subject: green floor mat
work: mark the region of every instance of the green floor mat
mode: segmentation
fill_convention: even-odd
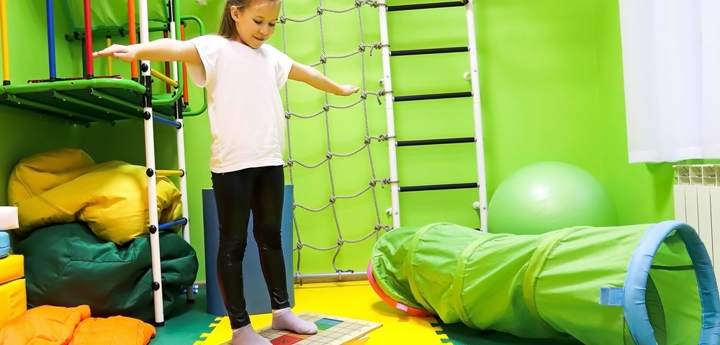
[[[216,316],[206,313],[207,298],[205,289],[201,288],[195,296],[195,303],[189,304],[182,301],[178,301],[178,311],[173,313],[172,317],[167,318],[164,327],[156,327],[157,333],[156,337],[148,345],[193,345],[198,338],[200,334],[213,331],[209,326],[214,321]]]
[[[490,331],[480,331],[474,330],[461,323],[446,324],[440,321],[432,327],[440,327],[443,331],[437,331],[438,335],[446,334],[447,338],[442,340],[445,343],[456,345],[554,345],[584,345],[579,341],[570,337],[564,338],[542,339],[526,339],[513,336],[505,333]]]

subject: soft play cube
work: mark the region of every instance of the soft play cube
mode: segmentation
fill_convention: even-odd
[[[6,257],[0,260],[0,330],[4,327],[7,322],[23,313],[27,310],[27,305],[26,282],[24,278],[24,256],[14,254]]]

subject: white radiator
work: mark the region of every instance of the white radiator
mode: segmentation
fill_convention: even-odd
[[[720,254],[720,165],[704,164],[696,165],[674,165],[675,172],[674,199],[675,219],[686,223],[695,228],[706,247],[715,268],[716,277],[720,277],[719,265]]]

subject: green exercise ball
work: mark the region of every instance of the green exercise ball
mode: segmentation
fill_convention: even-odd
[[[543,162],[529,165],[516,171],[503,181],[493,195],[488,206],[488,231],[492,233],[533,234],[540,234],[559,229],[576,226],[618,226],[618,218],[616,208],[611,198],[600,182],[588,172],[576,166],[560,162]]]

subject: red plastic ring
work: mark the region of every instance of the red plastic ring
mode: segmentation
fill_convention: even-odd
[[[374,291],[378,294],[380,298],[391,306],[412,316],[425,317],[430,316],[434,315],[427,310],[414,308],[401,303],[394,300],[383,291],[377,283],[372,272],[372,261],[370,261],[367,268],[367,274],[368,280],[370,284]]]

